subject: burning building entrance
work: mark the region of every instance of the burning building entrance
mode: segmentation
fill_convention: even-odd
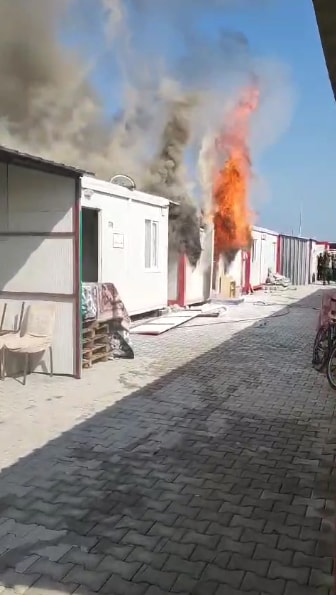
[[[253,86],[246,91],[229,116],[228,122],[217,137],[213,146],[214,157],[212,214],[215,232],[215,243],[213,287],[216,288],[217,281],[222,275],[230,275],[230,266],[234,259],[237,252],[241,250],[249,250],[252,242],[252,232],[253,214],[249,205],[249,185],[252,174],[251,160],[248,142],[250,118],[259,105],[259,92],[257,86]]]

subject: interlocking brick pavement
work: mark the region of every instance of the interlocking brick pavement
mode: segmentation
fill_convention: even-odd
[[[0,447],[3,453],[0,477],[0,593],[32,595],[92,594],[121,595],[163,595],[167,593],[197,595],[274,594],[332,594],[332,582],[335,499],[335,412],[336,394],[329,390],[325,377],[311,369],[311,348],[315,331],[317,296],[306,289],[296,294],[307,296],[299,304],[293,292],[287,301],[292,307],[267,322],[226,324],[226,319],[193,324],[159,338],[136,339],[137,361],[104,364],[79,383],[65,380],[51,382],[31,376],[25,389],[8,380],[1,388]],[[286,299],[278,298],[279,306],[263,309],[263,315],[281,308]],[[261,314],[262,305],[247,310]]]

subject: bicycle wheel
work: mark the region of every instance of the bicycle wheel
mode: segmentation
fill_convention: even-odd
[[[329,332],[327,327],[321,327],[318,332],[316,336],[314,344],[313,353],[312,364],[317,371],[322,371],[326,364],[327,364],[329,351]]]
[[[330,385],[335,391],[336,389],[336,345],[334,344],[329,357],[328,359],[327,370],[327,378]]]

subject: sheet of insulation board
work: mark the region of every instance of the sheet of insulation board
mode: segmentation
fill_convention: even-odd
[[[180,312],[174,312],[166,316],[156,318],[148,322],[132,328],[130,332],[134,334],[151,335],[159,335],[185,323],[191,320],[199,315],[199,312],[192,312],[182,311]]]

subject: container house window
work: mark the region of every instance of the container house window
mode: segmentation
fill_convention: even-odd
[[[251,257],[253,263],[256,259],[257,245],[257,240],[255,239],[254,238],[252,242]]]
[[[145,269],[158,269],[158,222],[146,219],[145,222]]]

